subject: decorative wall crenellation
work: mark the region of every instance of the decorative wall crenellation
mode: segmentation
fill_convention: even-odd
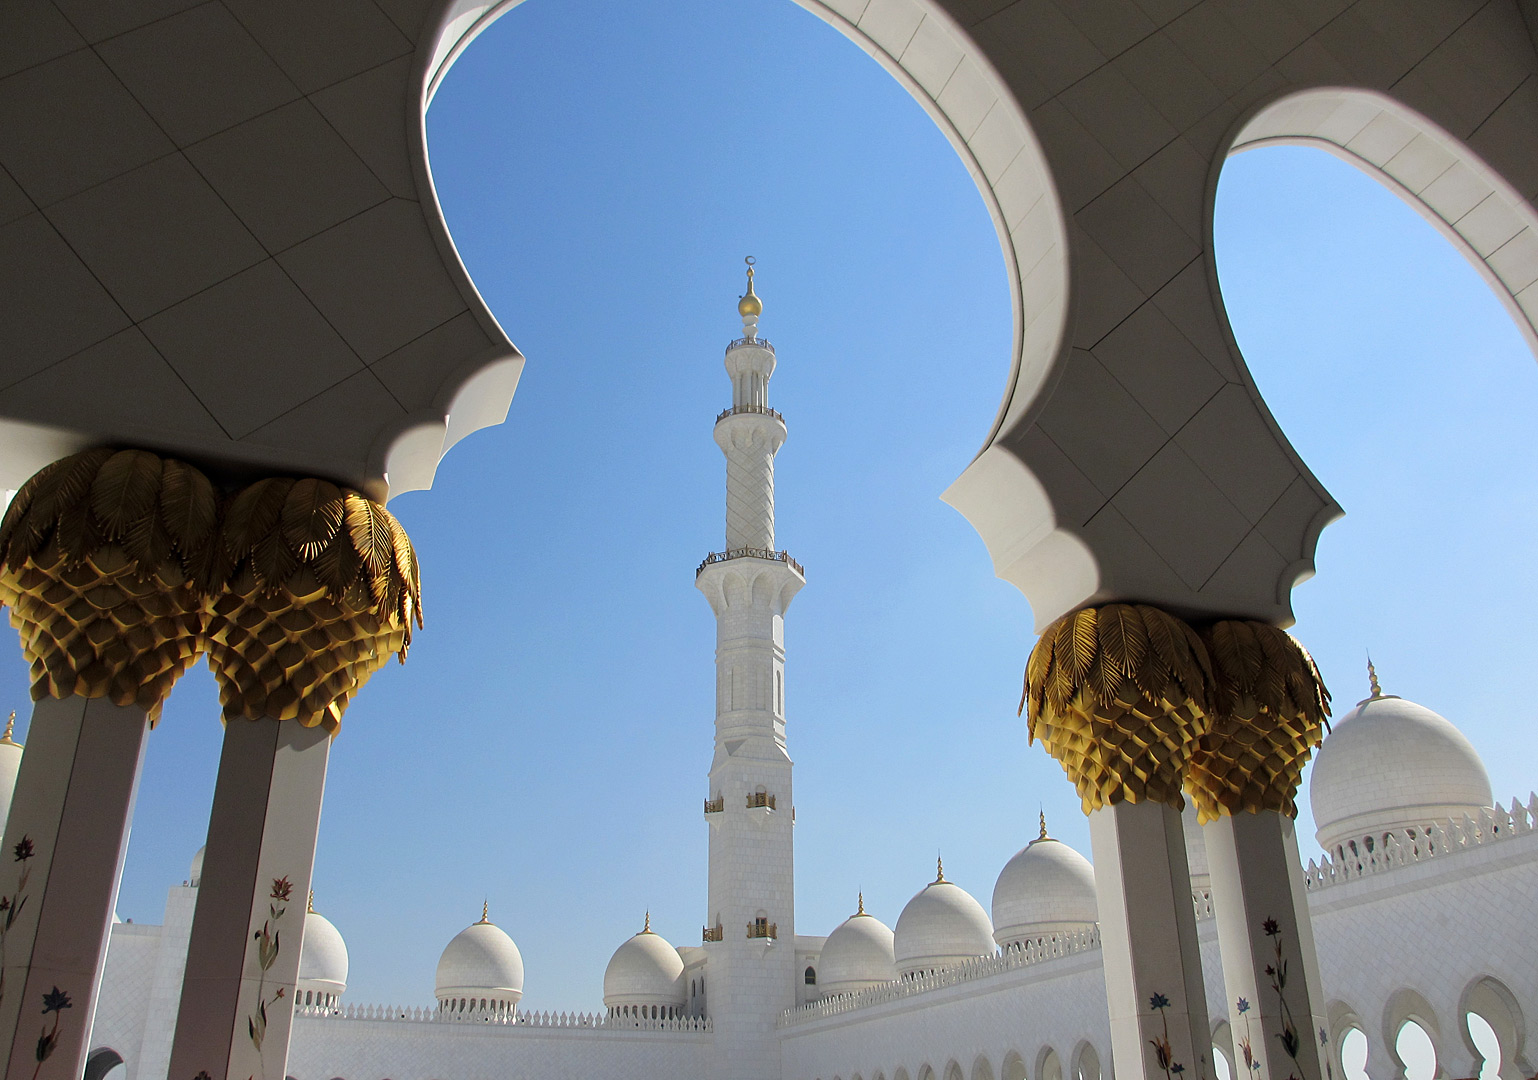
[[[1483,810],[1477,820],[1466,816],[1461,821],[1450,819],[1429,824],[1422,829],[1408,829],[1351,842],[1357,847],[1353,853],[1338,848],[1336,858],[1323,854],[1319,860],[1311,859],[1305,871],[1305,887],[1312,892],[1331,886],[1533,833],[1538,822],[1538,793],[1531,793],[1526,807],[1514,798],[1509,810],[1499,806]]]
[[[713,1031],[712,1021],[707,1017],[686,1017],[667,1019],[609,1016],[604,1014],[559,1012],[477,1013],[444,1012],[434,1007],[379,1005],[348,1005],[337,1008],[301,1007],[295,1010],[294,1017],[338,1022],[357,1021],[380,1021],[421,1024],[444,1024],[533,1029],[555,1028],[618,1032],[646,1031],[703,1034]]]

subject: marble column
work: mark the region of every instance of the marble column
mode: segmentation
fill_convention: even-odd
[[[1164,803],[1148,802],[1107,805],[1088,814],[1095,869],[1097,897],[1113,1051],[1118,1080],[1213,1076],[1206,998],[1180,811]]]
[[[171,1057],[170,1076],[284,1078],[305,918],[331,735],[321,727],[265,718],[230,721],[226,728]]]
[[[1321,1080],[1326,1074],[1328,1026],[1293,819],[1279,812],[1241,812],[1222,816],[1203,826],[1236,1060],[1257,1080]]]
[[[1045,630],[1029,659],[1023,708],[1029,707],[1028,730],[1061,764],[1079,794],[1090,825],[1115,1070],[1119,1080],[1195,1080],[1212,1075],[1207,1007],[1181,813],[1184,770],[1207,726],[1206,701],[1212,672],[1205,647],[1193,628],[1172,615],[1146,605],[1110,604],[1066,615]]]
[[[1222,619],[1203,630],[1214,671],[1210,726],[1188,765],[1186,784],[1201,821],[1236,1059],[1242,1074],[1254,1080],[1324,1080],[1327,1074],[1329,1031],[1293,819],[1303,767],[1322,737],[1330,700],[1311,658],[1290,635],[1265,623]]]
[[[8,1077],[76,1080],[81,1074],[109,934],[149,722],[143,709],[72,696],[62,700],[45,698],[36,704],[0,856],[0,1043],[5,1048]]]

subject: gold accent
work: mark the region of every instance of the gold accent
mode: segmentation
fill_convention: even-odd
[[[315,913],[314,902],[314,890],[310,889],[308,894],[307,907],[307,913]]]
[[[648,934],[652,933],[650,926],[650,921],[649,908],[645,914],[644,926],[643,927],[642,934]]]
[[[1045,819],[1044,810],[1039,812],[1039,833],[1038,840],[1047,840],[1051,839],[1048,833]]]
[[[756,918],[747,925],[747,939],[777,939],[777,923],[772,923],[765,919]]]
[[[1269,624],[1244,620],[1222,620],[1202,632],[1215,673],[1210,698],[1213,725],[1200,739],[1188,767],[1185,787],[1197,809],[1200,824],[1227,814],[1268,811],[1297,816],[1295,799],[1303,769],[1327,728],[1331,698],[1310,655],[1291,635]]]
[[[759,808],[776,809],[776,795],[763,792],[755,792],[747,795],[746,807],[750,809]]]
[[[944,876],[943,863],[943,859],[937,855],[937,878],[930,884],[936,884],[947,883]]]
[[[1030,742],[1039,739],[1073,781],[1086,813],[1115,803],[1151,800],[1183,809],[1182,774],[1200,736],[1208,729],[1207,697],[1212,675],[1208,653],[1193,629],[1182,620],[1148,605],[1109,604],[1064,615],[1047,628],[1030,654],[1021,704]]]
[[[101,448],[65,457],[39,471],[20,488],[0,524],[0,601],[11,608],[11,620],[31,668],[31,696],[105,698],[120,706],[137,705],[154,722],[175,681],[191,666],[201,648],[209,553],[213,550],[219,503],[209,480],[194,467],[144,451]]]
[[[724,928],[718,920],[717,924],[713,927],[705,927],[702,931],[702,940],[705,942],[720,942],[724,940]]]
[[[477,925],[485,924],[489,924],[489,899],[487,900],[483,900],[483,913]]]
[[[13,739],[16,716],[16,712],[13,708],[9,713],[4,730],[3,735],[0,735],[0,745],[4,745],[21,746],[22,744],[16,743]]]
[[[206,629],[209,665],[218,680],[224,719],[272,717],[336,731],[350,699],[393,654],[405,662],[413,623],[422,626],[418,564],[408,536],[392,514],[359,493],[316,479],[270,478],[248,486],[229,503],[221,531],[218,574],[225,585],[213,602]]]
[[[724,795],[719,795],[712,799],[706,799],[704,802],[704,814],[721,813],[724,809]]]
[[[866,914],[863,903],[863,891],[858,892],[858,908],[855,916],[865,916]]]
[[[755,257],[749,256],[744,259],[747,266],[747,293],[739,299],[738,312],[742,318],[761,316],[763,309],[762,301],[754,294],[754,266],[756,262]]]
[[[1370,688],[1369,700],[1375,698],[1383,697],[1382,691],[1374,665],[1369,655],[1367,662],[1367,666]]]

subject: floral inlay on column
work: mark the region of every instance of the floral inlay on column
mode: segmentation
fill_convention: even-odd
[[[285,876],[274,880],[269,896],[269,912],[260,929],[254,932],[253,938],[257,943],[257,957],[262,974],[258,983],[256,1012],[248,1018],[248,1033],[253,1044],[260,1055],[268,1024],[267,1006],[280,1001],[285,995],[285,988],[280,986],[268,1001],[265,986],[266,975],[278,958],[281,949],[279,923],[285,914],[292,890],[292,882]]]

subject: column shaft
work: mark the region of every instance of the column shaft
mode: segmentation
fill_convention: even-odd
[[[0,858],[0,1007],[0,1046],[6,1048],[7,1077],[76,1080],[82,1073],[148,729],[147,712],[135,706],[116,706],[104,699],[44,698],[35,705]]]
[[[294,997],[330,741],[325,729],[264,718],[256,720],[232,719],[227,723],[171,1058],[170,1076],[191,1078],[205,1072],[212,1080],[253,1077],[284,1080]]]
[[[1096,885],[1115,1071],[1119,1080],[1173,1080],[1185,1073],[1184,1080],[1212,1076],[1208,1016],[1180,811],[1162,802],[1146,801],[1137,803],[1122,802],[1096,809],[1088,815],[1096,873]]]
[[[1320,1080],[1325,1074],[1322,1043],[1328,1038],[1328,1027],[1293,820],[1275,811],[1241,812],[1220,817],[1202,826],[1212,883],[1213,904],[1237,1064],[1252,1080]]]

